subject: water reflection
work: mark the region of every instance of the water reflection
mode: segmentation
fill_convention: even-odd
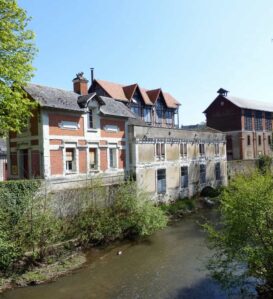
[[[202,215],[194,215],[154,235],[145,241],[134,243],[124,243],[101,250],[91,250],[88,254],[88,265],[84,268],[69,276],[61,278],[53,283],[45,285],[14,290],[5,294],[0,298],[11,299],[83,299],[103,299],[116,298],[120,299],[141,298],[177,298],[193,299],[197,298],[208,299],[220,299],[227,298],[226,294],[208,277],[203,265],[204,261],[210,253],[205,245],[204,233],[197,222],[204,216],[212,218],[216,216],[210,211],[204,211]],[[120,257],[116,254],[119,249],[124,253]]]

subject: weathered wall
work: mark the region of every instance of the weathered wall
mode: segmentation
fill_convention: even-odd
[[[155,199],[165,200],[169,200],[181,197],[192,196],[203,189],[206,185],[214,187],[227,184],[226,149],[225,138],[224,134],[213,131],[190,131],[174,129],[166,129],[153,127],[137,126],[129,126],[130,146],[135,149],[134,153],[130,160],[130,170],[136,174],[136,179],[139,187],[145,190],[153,195]],[[166,192],[162,194],[158,194],[158,189],[157,171],[164,168],[166,172]],[[181,170],[184,166],[188,166],[188,187],[184,188],[182,185]],[[200,181],[200,164],[206,165],[206,182],[201,184]],[[156,151],[156,144],[160,143],[165,149],[165,155],[157,156]],[[180,149],[180,144],[187,144],[187,155],[181,155]],[[216,169],[216,163],[220,163],[220,179],[216,181],[215,167]],[[199,143],[205,144],[205,155],[199,155]],[[216,144],[219,145],[219,153],[215,152]]]
[[[256,170],[257,168],[257,161],[255,160],[236,160],[232,161],[228,161],[227,163],[227,167],[228,179],[232,179],[233,178],[238,174],[248,174],[251,172]]]

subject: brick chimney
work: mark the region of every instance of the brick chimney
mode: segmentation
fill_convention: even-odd
[[[72,80],[73,84],[73,88],[75,93],[77,93],[81,95],[87,95],[88,93],[88,83],[89,81],[83,76],[84,74],[85,73],[81,72],[75,75],[77,76]]]

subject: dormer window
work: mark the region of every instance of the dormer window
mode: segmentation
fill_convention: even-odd
[[[168,126],[172,126],[173,124],[173,117],[174,113],[173,112],[171,109],[167,109],[165,114],[166,116],[166,123]]]
[[[149,107],[145,107],[144,110],[144,121],[147,123],[151,124],[152,122],[151,112],[151,108]]]
[[[165,107],[161,98],[159,98],[156,103],[156,124],[158,124],[162,125],[163,119],[165,108]]]
[[[131,111],[137,116],[141,118],[142,118],[143,114],[142,116],[143,105],[142,100],[140,93],[136,90],[131,100]]]

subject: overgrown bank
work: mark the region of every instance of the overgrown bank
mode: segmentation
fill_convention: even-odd
[[[45,268],[53,264],[52,271],[62,272],[72,267],[74,262],[79,267],[79,262],[84,262],[82,258],[68,263],[67,267],[59,268],[67,262],[69,253],[74,252],[76,248],[82,249],[91,245],[96,245],[110,242],[114,240],[149,235],[157,230],[165,227],[167,223],[167,217],[161,209],[155,206],[146,194],[137,189],[136,185],[131,182],[115,187],[112,191],[111,197],[112,201],[111,205],[101,207],[95,203],[108,196],[106,188],[99,186],[84,189],[77,199],[67,198],[62,202],[39,192],[40,181],[13,181],[0,184],[0,278],[3,284],[8,281],[12,284],[23,284],[22,279],[27,283],[43,280],[52,279],[53,275],[46,277],[44,272],[38,271],[41,265]],[[76,244],[55,247],[55,243],[68,244],[70,239],[76,239]]]

